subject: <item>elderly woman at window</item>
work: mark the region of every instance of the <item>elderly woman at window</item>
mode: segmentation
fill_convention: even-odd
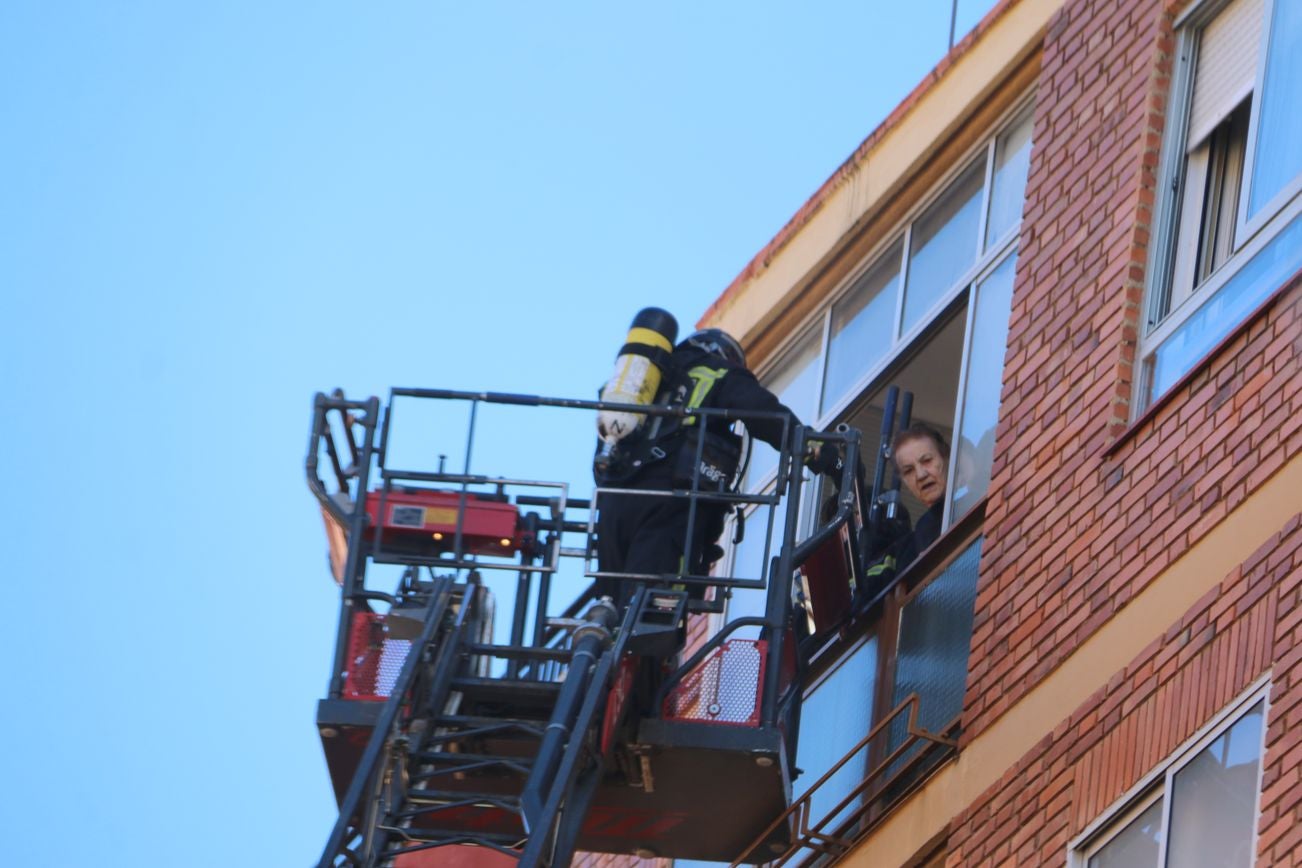
[[[870,597],[876,594],[895,573],[905,568],[940,536],[947,485],[947,471],[950,454],[949,445],[939,431],[923,423],[915,423],[897,434],[892,443],[891,450],[898,475],[905,486],[927,509],[911,527],[906,513],[893,523],[886,523],[875,539],[866,540],[864,548],[868,559],[866,596]]]

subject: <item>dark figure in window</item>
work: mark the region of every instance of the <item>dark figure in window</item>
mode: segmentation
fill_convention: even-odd
[[[869,594],[875,594],[893,575],[909,566],[919,554],[936,541],[940,534],[947,488],[947,474],[950,455],[949,445],[939,431],[923,423],[915,423],[897,434],[892,443],[891,452],[900,479],[908,489],[927,509],[910,527],[907,514],[902,514],[896,522],[884,524],[877,539],[869,540],[866,546],[869,562],[867,573]]]

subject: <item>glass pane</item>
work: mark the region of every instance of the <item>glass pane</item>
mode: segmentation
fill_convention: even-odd
[[[979,160],[967,169],[935,204],[913,224],[905,297],[903,331],[907,333],[973,264],[977,253],[980,209],[985,165]]]
[[[1148,400],[1152,400],[1165,392],[1292,275],[1302,266],[1302,217],[1294,219],[1244,265],[1168,338],[1158,347],[1151,360]]]
[[[1235,249],[1234,236],[1242,178],[1243,159],[1246,148],[1250,104],[1244,101],[1213,133],[1209,141],[1209,160],[1202,211],[1199,222],[1199,242],[1195,281],[1200,285],[1227,261]]]
[[[868,369],[885,356],[892,346],[894,318],[901,254],[900,243],[891,247],[870,269],[857,280],[847,296],[832,306],[831,328],[822,407],[824,412],[841,399]]]
[[[1302,149],[1297,146],[1302,139],[1302,112],[1297,111],[1302,98],[1302,4],[1288,0],[1274,0],[1273,10],[1261,96],[1248,216],[1254,216],[1302,172]]]
[[[1208,868],[1249,868],[1252,864],[1260,750],[1262,746],[1262,706],[1260,702],[1226,732],[1210,744],[1174,776],[1171,800],[1171,817],[1168,865],[1196,865]]]
[[[762,382],[805,424],[813,424],[817,413],[818,393],[818,359],[821,343],[821,331],[813,328]],[[745,490],[752,490],[776,469],[778,453],[766,443],[753,439],[752,451],[744,482]]]
[[[1162,800],[1160,799],[1134,819],[1118,834],[1088,860],[1087,868],[1156,868],[1159,863],[1161,840]]]
[[[952,452],[956,458],[951,523],[966,513],[987,492],[993,457],[994,439],[998,413],[1016,262],[1016,254],[1007,257],[978,287],[972,334],[969,343],[967,376],[963,407],[961,436],[957,437]]]
[[[750,512],[746,519],[743,541],[735,546],[731,576],[740,579],[757,579],[767,576],[768,563],[780,553],[786,512],[786,501],[784,500],[774,508],[764,504]],[[763,589],[744,589],[734,588],[727,607],[726,615],[728,620],[746,616],[764,616],[767,591]],[[734,638],[758,639],[760,631],[758,627],[745,627],[731,634]],[[765,545],[771,511],[773,515],[772,535],[766,554]]]
[[[1017,125],[1003,134],[997,142],[989,212],[985,243],[987,247],[1000,239],[1021,220],[1029,163],[1033,117],[1029,112]]]
[[[795,797],[802,795],[867,735],[872,725],[872,705],[875,688],[877,653],[877,638],[873,637],[852,652],[816,690],[804,699],[802,710],[797,765],[803,771],[793,785]],[[861,750],[819,788],[811,800],[810,825],[819,824],[866,776],[867,749]],[[859,804],[858,799],[837,814],[843,818]],[[833,816],[821,830],[830,831],[836,828],[837,818]]]
[[[942,572],[905,605],[901,610],[892,708],[914,693],[919,695],[917,724],[920,728],[939,733],[961,713],[965,689],[981,546],[979,537]],[[907,715],[905,711],[890,726],[890,745],[892,749],[901,744],[907,735]],[[916,743],[907,756],[920,749]]]

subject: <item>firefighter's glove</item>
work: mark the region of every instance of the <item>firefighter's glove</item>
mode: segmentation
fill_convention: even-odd
[[[832,476],[838,475],[843,467],[843,462],[839,451],[834,444],[827,442],[814,441],[810,443],[804,459],[805,466],[816,473]]]
[[[911,526],[906,513],[902,511],[895,519],[882,518],[874,533],[869,527],[864,530],[864,548],[866,560],[872,561],[894,552],[899,542],[911,533]]]

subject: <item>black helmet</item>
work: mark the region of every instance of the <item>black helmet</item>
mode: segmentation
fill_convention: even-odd
[[[719,328],[708,328],[695,332],[687,337],[683,343],[722,357],[726,360],[740,366],[744,367],[746,363],[744,350],[737,340]]]

